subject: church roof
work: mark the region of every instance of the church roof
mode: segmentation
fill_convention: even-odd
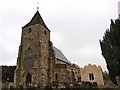
[[[55,52],[55,56],[57,59],[61,59],[60,60],[69,64],[72,64],[70,62],[64,55],[60,50],[55,47],[53,47],[53,48]]]
[[[73,66],[77,67],[75,68],[80,68],[79,65],[73,63]]]
[[[45,24],[38,10],[37,11],[29,23],[24,26],[23,28],[33,25],[38,24],[40,24],[44,27],[49,30]]]

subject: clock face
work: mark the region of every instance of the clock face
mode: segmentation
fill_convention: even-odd
[[[25,58],[23,62],[24,69],[28,69],[33,67],[34,65],[34,59],[29,57],[30,58]]]

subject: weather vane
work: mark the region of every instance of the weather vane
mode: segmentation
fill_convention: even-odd
[[[39,10],[39,2],[37,2],[37,10]]]

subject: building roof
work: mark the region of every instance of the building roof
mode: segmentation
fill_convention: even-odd
[[[40,24],[44,27],[49,30],[45,24],[38,10],[37,11],[29,23],[24,26],[23,28],[33,25],[38,24]]]
[[[75,68],[80,68],[79,65],[73,63],[73,66],[77,67]]]
[[[61,59],[60,60],[69,64],[72,64],[70,62],[59,49],[55,47],[53,47],[53,48],[55,52],[55,56],[57,59]]]

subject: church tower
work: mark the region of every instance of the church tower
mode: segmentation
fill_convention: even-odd
[[[38,10],[37,11],[33,17],[30,22],[23,27],[22,28],[21,43],[19,47],[19,51],[17,60],[17,64],[16,69],[14,75],[14,83],[15,87],[19,87],[17,86],[21,85],[25,87],[29,85],[41,85],[39,86],[43,87],[48,83],[49,83],[52,76],[51,75],[52,71],[51,70],[52,63],[51,62],[51,58],[54,59],[50,56],[54,56],[50,54],[50,51],[54,51],[50,48],[52,47],[52,43],[50,41],[50,31],[45,24]]]

